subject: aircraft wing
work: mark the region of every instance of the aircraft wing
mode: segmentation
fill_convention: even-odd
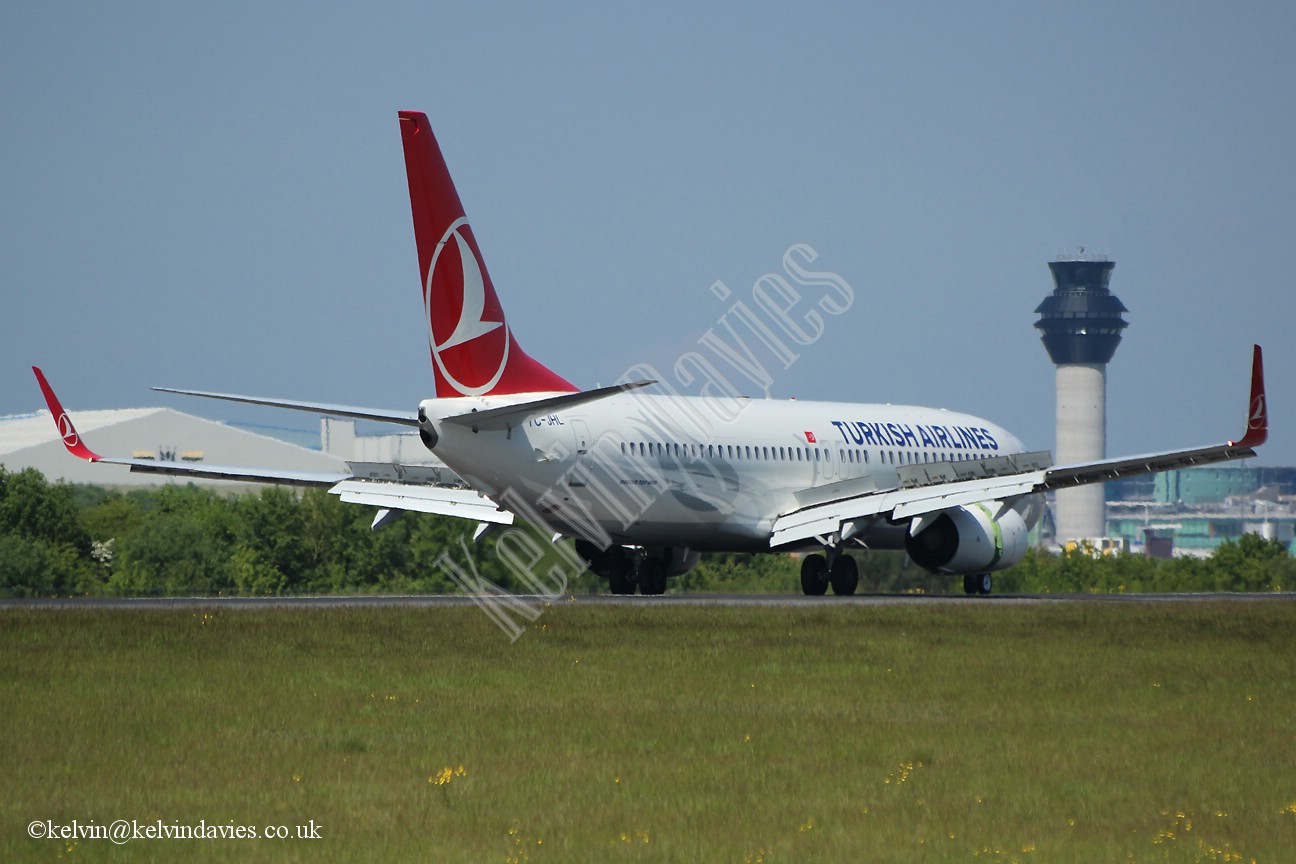
[[[447,468],[438,466],[348,462],[349,472],[309,472],[103,456],[90,449],[79,433],[40,369],[32,367],[65,446],[72,455],[90,462],[128,466],[131,471],[185,477],[324,488],[347,502],[371,505],[384,510],[410,510],[475,519],[480,522],[511,524],[515,516],[490,499],[469,488]],[[281,400],[264,400],[188,391],[168,391],[254,402],[321,412],[325,406],[307,407],[306,403],[287,404]],[[352,409],[348,412],[328,411],[339,415],[405,423],[396,412],[389,412],[391,416],[365,409]]]
[[[981,502],[1007,502],[1023,495],[1105,481],[1123,477],[1255,456],[1255,448],[1267,441],[1268,423],[1261,348],[1256,344],[1253,353],[1250,399],[1246,432],[1241,439],[1211,446],[1049,467],[1044,453],[1024,454],[976,461],[902,466],[898,471],[899,483],[895,488],[848,491],[832,500],[813,501],[780,516],[773,524],[770,546],[777,546],[831,536],[848,537],[853,522],[881,519],[896,523],[912,518],[911,533],[919,533],[930,518],[951,507]],[[820,490],[805,490],[806,497]]]
[[[87,461],[128,466],[132,472],[148,473],[205,479],[214,479],[289,486],[330,488],[351,475],[338,472],[306,472],[232,466],[224,466],[195,463],[127,458],[98,457]]]
[[[939,512],[951,507],[985,501],[1010,499],[1036,491],[1047,470],[1037,469],[960,481],[941,481],[926,485],[879,490],[799,508],[781,516],[774,521],[770,543],[772,547],[840,534],[851,522],[881,518],[897,521]],[[906,466],[928,468],[974,465],[978,463],[942,463],[942,465]],[[1034,458],[1040,454],[1023,454]],[[1036,464],[1033,458],[1026,464]]]

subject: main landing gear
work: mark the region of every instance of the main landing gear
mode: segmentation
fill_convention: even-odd
[[[966,595],[990,595],[992,588],[992,579],[990,573],[983,573],[981,574],[968,574],[964,575],[964,590]]]
[[[823,596],[830,584],[835,595],[854,595],[859,582],[858,567],[854,559],[840,550],[828,547],[824,555],[816,554],[807,555],[802,561],[801,582],[803,593],[809,596]]]
[[[609,589],[613,595],[634,595],[637,589],[643,595],[651,596],[664,594],[667,586],[667,577],[665,563],[655,558],[640,555],[619,557],[605,570],[609,582]]]
[[[591,568],[597,575],[607,578],[610,592],[615,595],[634,595],[637,589],[643,595],[660,595],[665,593],[667,586],[667,561],[658,556],[647,554],[642,550],[633,550],[613,545],[604,551],[578,541],[577,552],[590,561]]]

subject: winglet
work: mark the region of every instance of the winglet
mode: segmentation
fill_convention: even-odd
[[[1267,404],[1264,384],[1262,354],[1261,346],[1255,344],[1254,349],[1250,396],[1248,415],[1248,423],[1245,435],[1240,441],[1230,442],[1231,446],[1254,448],[1266,442],[1268,430]]]
[[[87,447],[76,430],[70,417],[64,409],[39,367],[32,367],[51,414],[55,419],[56,426],[67,450],[76,457],[92,462],[99,462],[102,458]]]

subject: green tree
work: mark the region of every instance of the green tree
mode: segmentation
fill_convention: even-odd
[[[1257,534],[1244,534],[1237,541],[1229,540],[1220,545],[1213,556],[1214,570],[1214,590],[1231,591],[1269,591],[1282,584],[1289,565],[1289,554],[1285,546],[1275,539],[1266,539]]]
[[[0,592],[12,596],[32,596],[83,593],[94,588],[95,570],[89,537],[81,525],[72,487],[66,483],[49,484],[40,472],[30,468],[13,474],[0,466]]]
[[[233,531],[238,544],[256,549],[259,560],[282,575],[285,584],[293,589],[308,582],[308,563],[305,553],[303,512],[295,493],[278,487],[268,487],[255,494],[241,495],[233,501]]]
[[[212,492],[189,486],[164,486],[148,499],[150,507],[144,511],[138,529],[120,540],[116,564],[107,587],[113,593],[133,595],[202,594],[230,593],[233,586],[227,566],[234,546],[230,505]]]
[[[266,596],[283,594],[288,581],[277,569],[264,562],[255,548],[240,544],[234,550],[229,561],[228,574],[236,593],[245,596]]]
[[[38,470],[29,468],[15,474],[6,471],[0,466],[0,531],[43,540],[53,544],[66,544],[88,553],[90,539],[80,524],[78,511],[73,499],[73,489],[68,483],[50,484]]]

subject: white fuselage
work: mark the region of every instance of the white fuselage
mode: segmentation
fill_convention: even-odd
[[[600,533],[620,545],[682,545],[701,551],[768,551],[772,524],[781,514],[832,496],[834,490],[855,493],[896,488],[900,466],[979,459],[1024,452],[1021,442],[1002,427],[972,415],[914,406],[637,395],[614,396],[532,417],[511,428],[478,430],[439,419],[536,398],[536,396],[427,399],[420,409],[437,430],[436,454],[475,488],[507,507],[521,499],[561,533],[590,538]],[[905,527],[880,523],[864,534],[862,542],[877,549],[902,546]]]

